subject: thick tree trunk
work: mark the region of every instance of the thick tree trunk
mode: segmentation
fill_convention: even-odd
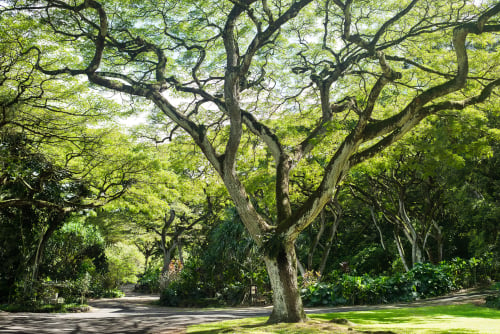
[[[161,248],[163,252],[163,260],[162,275],[168,272],[170,267],[170,264],[172,260],[172,258],[177,247],[177,243],[173,241],[173,244],[169,245],[164,244]]]
[[[280,323],[285,322],[292,323],[305,321],[306,317],[301,298],[297,282],[297,263],[295,249],[293,242],[280,247],[276,253],[265,256],[265,261],[273,292],[273,310],[267,323]]]

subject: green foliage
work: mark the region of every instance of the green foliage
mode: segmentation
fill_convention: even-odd
[[[126,283],[137,283],[138,275],[143,271],[144,256],[139,252],[135,246],[126,244],[122,242],[119,242],[106,248],[106,255],[108,266],[109,278],[111,279],[113,287],[117,287],[121,284]]]
[[[72,303],[59,303],[55,304],[44,304],[36,305],[16,304],[12,304],[0,305],[0,310],[8,312],[23,312],[46,313],[55,313],[80,312],[86,312],[90,309],[86,304]]]
[[[496,288],[497,292],[495,295],[488,296],[486,299],[485,307],[486,306],[491,308],[495,308],[500,310],[500,282],[498,282],[493,286]]]
[[[115,282],[108,272],[103,274],[99,273],[93,275],[90,284],[90,290],[88,296],[95,298],[117,298],[121,297],[125,295],[120,289],[115,286]]]
[[[215,226],[208,232],[206,244],[194,249],[181,272],[179,279],[172,281],[162,292],[162,303],[169,305],[194,305],[205,306],[209,304],[235,305],[250,302],[250,290],[252,285],[257,288],[258,293],[269,290],[269,283],[265,268],[256,246],[245,229],[237,213],[234,208],[227,208],[225,214],[224,219]]]
[[[57,165],[52,159],[39,149],[38,144],[25,134],[17,131],[0,131],[0,205],[0,230],[0,262],[4,265],[0,266],[0,300],[7,299],[16,281],[22,281],[26,287],[31,286],[27,277],[34,272],[36,255],[42,244],[50,234],[60,228],[68,215],[63,209],[71,203],[77,206],[88,193],[86,186],[79,180],[72,179],[71,172]]]
[[[284,222],[290,230],[269,239],[281,245],[281,235],[296,236],[322,211],[315,203],[325,203],[354,165],[397,140],[429,114],[439,112],[394,150],[393,158],[366,167],[367,176],[403,162],[407,210],[420,240],[430,241],[420,249],[431,260],[449,258],[466,249],[467,257],[498,250],[498,166],[492,158],[481,171],[457,173],[451,171],[493,157],[488,134],[499,136],[488,122],[497,112],[498,41],[497,30],[498,5],[493,1],[450,3],[443,1],[366,1],[352,5],[338,1],[252,1],[243,7],[235,1],[210,2],[177,1],[160,6],[155,1],[62,3],[51,1],[37,7],[31,2],[3,1],[0,6],[0,98],[0,126],[19,127],[40,141],[41,154],[24,160],[5,159],[0,177],[3,185],[0,200],[11,201],[12,193],[37,203],[65,204],[64,210],[104,204],[130,190],[127,200],[107,206],[103,226],[119,226],[118,241],[130,236],[154,243],[149,231],[160,226],[165,211],[173,207],[191,217],[200,212],[200,185],[212,171],[205,163],[195,162],[173,152],[157,155],[145,145],[133,145],[128,136],[103,128],[104,115],[121,113],[81,87],[86,77],[95,85],[138,97],[123,99],[144,110],[155,104],[147,137],[159,144],[172,137],[176,147],[187,131],[221,176],[256,241]],[[181,278],[169,281],[172,298],[185,290],[211,299],[227,290],[228,299],[243,299],[250,284],[264,289],[267,285],[259,252],[233,216],[230,220],[191,242],[211,245],[205,254],[194,246],[189,251],[191,258]],[[95,280],[110,288],[135,279],[142,263],[123,246],[108,249],[109,274],[103,274],[102,245],[57,255],[54,238],[44,276],[69,280],[68,287],[81,282],[82,292],[75,288],[68,295],[84,295]],[[6,208],[0,217],[2,239],[0,261],[5,267],[0,277],[2,294],[18,280],[26,283],[38,239],[43,240],[47,223],[55,221],[54,212],[29,205],[22,209]],[[402,278],[378,280],[363,276],[346,276],[338,288],[340,298],[353,302],[383,299],[392,283],[416,295],[438,293],[455,286],[478,282],[478,266],[467,263],[445,272],[420,264]],[[350,214],[352,240],[342,240],[348,233],[339,234],[338,248],[344,248],[355,271],[376,273],[388,269],[395,247],[376,247],[372,229],[366,228],[368,218]],[[462,50],[452,29],[462,26],[471,30]],[[149,288],[160,284],[161,278],[149,272],[143,280]],[[462,107],[492,96],[483,110]],[[423,151],[433,159],[398,159],[405,151],[417,158]],[[384,215],[399,208],[386,197]],[[380,240],[397,232],[381,226]],[[30,106],[25,111],[11,108],[22,100]],[[408,175],[416,171],[421,182],[418,188]],[[69,244],[82,240],[77,234],[67,234]],[[449,248],[429,249],[432,239]],[[467,180],[467,184],[447,182],[452,178]],[[462,272],[464,284],[451,271]],[[454,240],[466,239],[460,249]],[[140,105],[143,98],[151,100],[147,106]],[[426,185],[437,184],[432,193]],[[445,175],[435,172],[445,166]],[[279,211],[291,218],[282,220]],[[34,184],[43,185],[33,193]],[[98,279],[86,281],[87,274]],[[472,27],[479,16],[478,29]]]
[[[163,305],[172,306],[209,306],[209,304],[217,304],[216,298],[214,298],[214,282],[212,281],[203,279],[203,275],[200,269],[201,262],[196,259],[190,259],[185,265],[180,272],[167,273],[172,276],[167,279],[166,286],[161,290],[160,301]]]
[[[495,308],[500,310],[500,292],[498,295],[494,296],[490,296],[486,297],[486,301],[485,306],[492,308]]]
[[[304,287],[301,291],[302,297],[305,304],[311,306],[369,304],[375,304],[417,300],[438,296],[463,288],[469,288],[481,282],[489,281],[491,272],[496,270],[491,267],[491,253],[490,256],[482,259],[473,258],[467,261],[458,258],[448,262],[443,262],[439,265],[434,265],[427,263],[420,263],[407,273],[390,276],[382,276],[372,277],[368,275],[358,276],[337,273],[329,276],[329,283],[321,282]]]
[[[389,261],[388,256],[389,256],[388,252],[378,245],[372,245],[367,246],[366,248],[360,249],[360,251],[355,253],[351,260],[349,262],[355,271],[362,273],[370,273],[368,274],[384,272]]]
[[[153,268],[149,267],[139,278],[135,286],[134,290],[136,291],[147,292],[152,293],[160,291],[160,287],[161,269],[159,268]]]
[[[107,271],[104,240],[99,230],[94,226],[85,224],[83,217],[75,216],[58,231],[55,232],[51,239],[47,242],[46,255],[41,265],[40,274],[49,278],[60,281],[75,279],[88,273],[92,275],[99,273],[103,273]]]
[[[60,294],[60,297],[64,298],[65,301],[73,303],[79,303],[83,304],[90,291],[92,278],[89,273],[85,273],[76,279],[67,281],[62,284],[59,290]]]

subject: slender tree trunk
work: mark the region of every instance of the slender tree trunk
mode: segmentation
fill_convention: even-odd
[[[382,231],[378,223],[377,217],[375,215],[374,209],[371,205],[370,207],[370,211],[372,219],[379,233],[380,241],[381,245],[384,250],[386,250],[386,248],[383,237]]]
[[[405,270],[407,272],[409,271],[409,267],[408,266],[405,258],[404,249],[401,242],[399,235],[394,230],[394,237],[395,241],[398,251],[399,255]]]
[[[433,225],[436,231],[435,237],[437,245],[437,261],[438,263],[442,261],[443,261],[443,235],[441,227],[434,221],[433,220]]]
[[[270,254],[264,257],[273,292],[273,310],[269,318],[268,323],[276,323],[285,322],[292,323],[305,321],[306,317],[301,298],[297,282],[297,262],[294,244],[292,242],[280,246],[278,251],[274,254]]]
[[[298,257],[297,259],[297,263],[298,269],[301,275],[301,276],[305,276],[306,271],[304,267],[301,263]]]
[[[418,245],[418,241],[416,237],[416,236],[410,240],[412,248],[412,267],[415,266],[416,263],[420,263],[421,262],[420,259],[421,258],[420,249]]]
[[[313,270],[313,262],[314,254],[318,246],[325,229],[325,209],[323,209],[320,215],[319,219],[320,223],[320,227],[318,232],[315,237],[313,242],[310,247],[307,260],[307,269],[309,270]]]
[[[183,241],[179,240],[177,245],[179,260],[182,266],[184,266],[184,259],[182,249],[182,242]]]
[[[334,214],[334,221],[332,224],[330,232],[322,257],[319,269],[320,277],[320,279],[323,279],[324,273],[329,256],[338,227],[342,219],[342,211],[339,209],[338,213]]]

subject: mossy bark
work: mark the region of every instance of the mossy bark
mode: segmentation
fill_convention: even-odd
[[[283,323],[281,322],[291,323],[302,322],[306,320],[306,315],[303,306],[297,282],[297,263],[294,243],[288,243],[279,247],[275,254],[269,254],[265,257],[265,261],[273,293],[273,310],[267,323]]]

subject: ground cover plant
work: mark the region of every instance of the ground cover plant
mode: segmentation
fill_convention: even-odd
[[[235,320],[191,326],[187,328],[187,333],[324,333],[374,333],[378,332],[403,334],[408,333],[417,334],[462,333],[497,333],[500,326],[500,311],[470,304],[458,305],[422,307],[395,309],[397,308],[387,308],[378,310],[340,313],[314,314],[309,315],[310,320],[303,324],[289,324],[267,325],[264,317]]]
[[[25,304],[6,304],[0,305],[0,310],[7,312],[22,312],[45,313],[57,313],[80,312],[85,312],[89,311],[89,307],[87,304],[71,303],[58,303],[56,304],[39,304],[30,306]]]
[[[500,311],[500,282],[498,282],[492,287],[495,288],[497,291],[498,292],[494,295],[489,296],[486,298],[486,302],[485,304],[487,307],[499,309]]]
[[[325,306],[367,304],[380,304],[394,302],[405,302],[439,296],[461,289],[475,286],[481,282],[487,282],[494,271],[490,256],[483,259],[476,259],[464,260],[457,258],[450,261],[444,261],[438,265],[433,265],[429,263],[418,263],[409,272],[401,274],[397,273],[390,276],[378,276],[341,274],[333,275],[328,282],[310,282],[302,288],[301,293],[304,303],[308,306]]]

